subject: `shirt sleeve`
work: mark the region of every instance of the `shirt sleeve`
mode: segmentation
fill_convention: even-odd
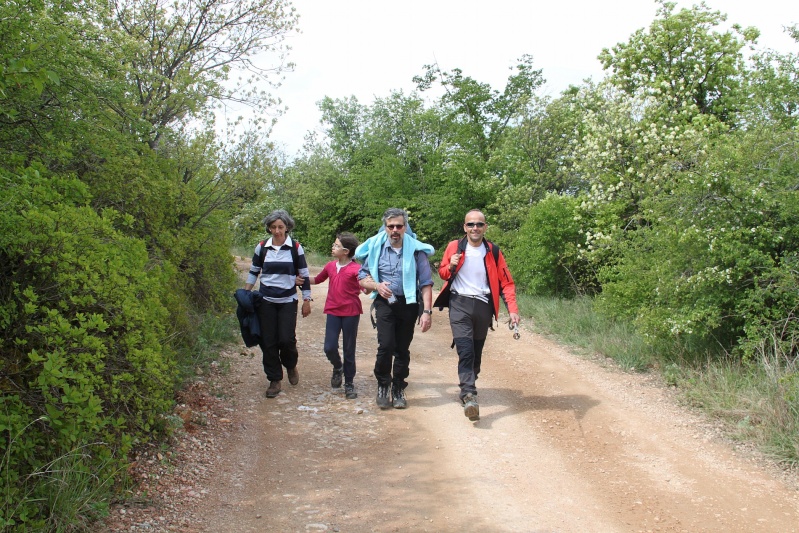
[[[368,266],[368,255],[363,261],[358,272],[357,278],[359,280],[363,279],[369,275],[370,275],[370,272]]]
[[[420,252],[415,254],[417,273],[417,279],[420,287],[429,286],[433,286],[432,273],[427,254]]]
[[[250,269],[246,280],[246,284],[255,285],[255,284],[262,269],[263,263],[261,257],[261,243],[259,242],[256,246],[254,252]]]
[[[299,272],[297,273],[305,279],[302,285],[302,295],[304,300],[311,298],[310,281],[310,272],[308,268],[302,245],[299,245],[297,249],[298,254]]]
[[[518,313],[518,306],[516,300],[515,284],[508,267],[502,252],[500,250],[499,257],[499,263],[497,267],[499,279],[500,289],[508,311],[512,313]]]

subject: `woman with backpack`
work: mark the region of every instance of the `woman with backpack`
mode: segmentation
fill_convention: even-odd
[[[263,367],[269,383],[266,393],[266,398],[274,398],[280,393],[284,366],[291,385],[296,385],[300,379],[297,368],[298,356],[296,337],[296,327],[298,300],[296,280],[297,276],[304,278],[301,288],[303,303],[301,309],[303,318],[309,316],[311,311],[310,275],[302,246],[288,235],[295,226],[295,222],[288,212],[282,209],[273,211],[262,220],[270,238],[256,245],[250,269],[244,287],[249,292],[260,279],[258,292],[262,297],[257,309],[260,327],[260,345],[263,355]]]

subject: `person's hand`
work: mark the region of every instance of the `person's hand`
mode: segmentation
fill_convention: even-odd
[[[423,313],[420,318],[421,329],[423,333],[427,331],[431,328],[432,324],[432,319],[431,314]]]
[[[389,299],[393,293],[389,287],[388,282],[382,282],[377,285],[377,291],[380,296],[386,299]]]
[[[311,310],[310,301],[307,300],[303,301],[301,311],[303,319],[311,314]]]
[[[295,285],[298,286],[302,286],[305,280],[305,278],[299,275],[297,275],[295,281]]]
[[[520,322],[520,317],[518,313],[510,313],[510,319],[511,325],[518,325]]]
[[[451,257],[450,264],[450,269],[455,269],[457,266],[461,258],[462,254],[458,253],[460,254],[455,254]]]

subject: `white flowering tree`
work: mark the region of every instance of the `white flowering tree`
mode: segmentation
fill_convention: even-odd
[[[774,210],[766,207],[775,197],[770,193],[762,193],[772,155],[754,135],[739,131],[746,74],[741,49],[757,37],[757,30],[734,27],[727,31],[715,31],[726,18],[702,5],[677,12],[673,3],[661,2],[658,20],[599,57],[611,73],[605,83],[591,90],[601,104],[586,113],[582,142],[574,149],[574,167],[589,185],[580,208],[584,234],[583,252],[597,268],[603,291],[598,304],[612,314],[635,320],[644,331],[656,336],[678,336],[717,341],[725,348],[734,347],[746,324],[740,300],[762,270],[769,268],[772,249],[757,237]],[[785,192],[784,184],[773,189]]]

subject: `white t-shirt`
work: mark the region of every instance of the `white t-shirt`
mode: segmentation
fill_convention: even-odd
[[[467,244],[465,251],[465,257],[464,262],[457,274],[452,286],[452,290],[458,294],[475,297],[487,303],[490,292],[486,271],[484,264],[484,258],[487,252],[485,247],[482,243],[477,247]]]

